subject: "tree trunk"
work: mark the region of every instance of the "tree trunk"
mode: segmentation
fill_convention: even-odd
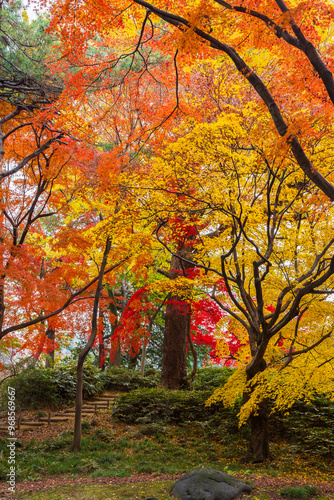
[[[259,405],[257,414],[250,417],[251,434],[248,446],[248,454],[254,464],[255,463],[264,462],[270,458],[269,443],[268,418],[268,402],[266,398]]]
[[[132,352],[133,355],[129,354],[129,361],[128,368],[134,370],[136,367],[139,355],[139,354],[140,353],[136,354]]]
[[[105,371],[105,345],[103,336],[102,336],[99,341],[99,367],[102,372]]]
[[[116,329],[118,325],[118,312],[117,310],[115,296],[112,288],[107,288],[108,296],[112,298],[113,302],[109,304],[109,308],[110,312],[114,315],[115,319],[115,321],[111,326],[111,345],[115,342],[113,339],[114,334]],[[117,344],[117,348],[115,352],[114,357],[113,359],[110,359],[110,366],[120,367],[121,365],[121,348],[119,339],[115,341],[118,343]],[[122,284],[122,288],[123,290],[123,286]],[[124,291],[124,295],[126,295],[125,293]]]
[[[191,310],[190,306],[185,300],[178,296],[170,294],[167,300],[165,319],[165,324],[161,380],[161,384],[168,389],[184,389],[188,387],[187,376],[187,339],[190,334]],[[171,265],[169,275],[172,280],[179,276],[184,274],[190,267],[174,254],[171,260]],[[186,250],[180,250],[179,254],[186,258],[187,254]]]
[[[250,437],[246,459],[254,463],[264,462],[270,458],[269,443],[268,412],[268,402],[266,398],[260,402],[256,413],[250,416],[249,420],[250,428]],[[247,372],[247,366],[246,370],[247,376],[247,381],[249,381],[258,373],[264,371],[266,367],[266,361],[263,359],[258,362],[256,369],[252,369],[251,373]],[[249,392],[245,392],[243,396],[243,404],[247,402],[250,396]]]
[[[141,364],[140,375],[143,376],[144,376],[145,372],[145,368],[146,358],[147,348],[148,342],[144,341],[142,349]]]
[[[120,367],[121,365],[121,354],[120,343],[118,339],[118,347],[115,353],[114,358],[113,360],[110,360],[110,365],[111,367],[115,366],[116,367]]]
[[[52,327],[48,327],[46,334],[49,340],[50,340],[51,346],[48,350],[48,353],[45,362],[45,368],[53,368],[54,366],[55,349],[54,345],[55,337],[55,331]]]
[[[187,331],[187,336],[189,343],[190,349],[192,353],[193,357],[193,367],[190,379],[190,385],[192,386],[194,380],[197,372],[197,366],[198,360],[197,353],[194,346],[191,336],[190,332],[190,328],[188,332]]]
[[[164,300],[156,310],[153,315],[150,319],[148,329],[148,338],[145,338],[143,341],[142,353],[141,360],[141,368],[140,372],[141,376],[144,376],[145,372],[145,368],[147,352],[147,348],[151,334],[154,322],[158,314],[162,308],[164,304]]]
[[[187,377],[187,333],[190,332],[190,305],[180,300],[179,296],[169,296],[166,308],[165,326],[163,352],[161,382],[163,386],[169,389],[185,389],[187,386],[186,375]]]
[[[79,451],[81,446],[81,424],[83,397],[83,368],[86,357],[94,343],[97,333],[98,310],[100,293],[102,288],[103,278],[107,262],[107,258],[111,247],[111,242],[108,237],[99,274],[98,284],[96,289],[93,309],[91,333],[89,338],[86,344],[79,354],[77,366],[77,385],[76,392],[75,413],[74,434],[72,447],[72,451]]]

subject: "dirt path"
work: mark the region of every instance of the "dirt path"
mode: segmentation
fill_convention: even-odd
[[[142,474],[140,475],[134,475],[128,478],[108,478],[104,477],[98,478],[85,477],[61,476],[48,477],[39,481],[24,481],[17,484],[16,493],[31,492],[39,492],[57,488],[62,486],[91,484],[121,484],[163,480],[177,480],[182,475],[150,474]],[[251,495],[242,497],[246,499],[259,494],[264,494],[273,500],[283,500],[278,491],[285,486],[294,486],[307,484],[311,484],[317,486],[320,492],[318,497],[334,498],[334,482],[329,483],[307,482],[295,479],[278,477],[272,477],[261,475],[247,476],[247,480],[251,482],[254,487]],[[8,492],[6,483],[2,482],[0,485],[0,499],[11,498],[17,498]],[[234,474],[241,479],[246,479],[242,475]]]

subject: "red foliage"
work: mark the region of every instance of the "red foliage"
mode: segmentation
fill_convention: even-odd
[[[114,333],[111,340],[110,358],[113,359],[120,343],[123,349],[129,352],[130,356],[135,356],[139,351],[144,341],[150,337],[149,325],[150,323],[150,313],[154,314],[156,307],[148,298],[148,290],[146,286],[134,292],[130,299],[122,314],[121,320]]]
[[[270,304],[271,305],[266,305],[265,307],[269,312],[273,313],[275,312],[275,308],[274,306]]]
[[[191,337],[194,344],[201,345],[205,345],[211,348],[209,355],[216,363],[220,363],[221,361],[216,351],[217,341],[214,339],[213,334],[216,324],[225,314],[219,306],[210,298],[206,298],[194,303],[193,301],[192,306],[191,331],[192,331]]]
[[[135,292],[130,299],[123,313],[119,324],[112,338],[110,356],[112,360],[119,345],[132,356],[136,356],[144,342],[147,342],[150,336],[149,325],[152,317],[158,306],[150,299],[147,287],[143,287]],[[209,357],[217,363],[222,361],[219,357],[216,351],[217,342],[213,335],[214,330],[219,320],[226,315],[226,314],[212,298],[206,298],[199,301],[194,301],[188,302],[183,300],[171,299],[166,302],[167,308],[166,315],[171,305],[174,309],[176,308],[179,315],[183,315],[188,314],[191,310],[191,336],[192,340],[195,345],[205,345],[210,347]],[[230,351],[232,357],[242,344],[233,335],[230,342]],[[224,292],[225,286],[222,279],[219,283],[219,288]],[[193,267],[189,272],[195,274],[200,271]]]
[[[185,221],[183,217],[177,215],[177,217],[170,219],[169,222],[171,230],[172,241],[177,243],[178,248],[190,248],[194,246],[198,239],[198,230],[197,225],[195,220],[191,223]]]

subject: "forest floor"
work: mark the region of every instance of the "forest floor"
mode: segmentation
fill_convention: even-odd
[[[140,500],[152,495],[161,500],[170,500],[169,490],[174,481],[187,472],[206,465],[227,472],[251,485],[254,491],[249,495],[244,495],[243,499],[264,500],[283,500],[279,490],[288,486],[316,486],[317,491],[313,498],[334,500],[334,462],[298,455],[288,443],[272,443],[272,450],[275,460],[267,464],[245,464],[241,461],[247,442],[236,436],[230,436],[223,442],[207,436],[204,428],[194,427],[190,421],[181,426],[174,425],[150,428],[146,425],[128,425],[113,421],[107,411],[100,411],[89,417],[84,417],[82,451],[74,454],[69,450],[73,435],[73,419],[29,430],[23,430],[18,434],[17,463],[18,474],[15,495],[8,493],[8,482],[0,482],[0,499],[9,498],[39,500],[91,499],[102,500]],[[27,412],[24,417],[31,419],[37,418],[38,412]],[[6,436],[1,435],[4,444]]]
[[[58,499],[67,498],[66,493],[69,489],[74,493],[74,487],[90,485],[109,486],[134,485],[138,484],[139,488],[142,489],[141,485],[150,482],[154,488],[154,483],[163,481],[171,484],[183,474],[176,474],[172,475],[164,474],[137,474],[127,478],[111,477],[101,477],[97,478],[87,477],[59,476],[61,477],[46,477],[42,480],[36,481],[24,481],[17,484],[17,495],[13,496],[1,488],[0,491],[1,498],[9,498],[26,499],[31,498],[36,493],[43,493],[35,498],[51,498],[49,493],[55,489],[58,493]],[[334,499],[334,483],[322,482],[312,482],[290,478],[266,476],[261,474],[251,475],[246,476],[235,472],[233,475],[241,480],[246,480],[252,485],[253,489],[251,495],[244,495],[242,499],[258,499],[283,500],[279,492],[283,487],[294,486],[313,485],[317,487],[318,491],[316,498],[327,499]],[[83,498],[82,493],[88,490],[85,488],[77,488],[78,497]],[[100,491],[102,495],[91,498],[106,498],[100,488],[96,488],[96,494]],[[62,487],[64,487],[64,497],[60,496]],[[132,490],[135,499],[136,491]],[[72,495],[71,498],[77,498]],[[140,498],[146,498],[142,496]]]

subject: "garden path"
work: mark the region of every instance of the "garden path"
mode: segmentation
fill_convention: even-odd
[[[75,406],[62,411],[55,411],[39,412],[40,416],[36,416],[31,412],[25,412],[18,415],[16,419],[15,427],[18,432],[46,426],[61,422],[65,422],[75,417]],[[82,417],[90,417],[98,412],[110,410],[112,404],[118,396],[116,393],[106,392],[95,398],[84,402],[82,410]],[[0,435],[8,432],[7,414],[0,417]]]

